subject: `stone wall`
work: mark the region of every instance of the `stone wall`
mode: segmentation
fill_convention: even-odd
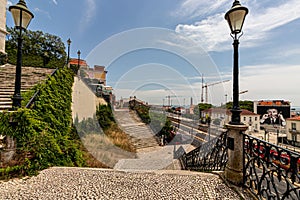
[[[7,32],[6,31],[6,10],[7,0],[0,0],[0,52],[5,53],[5,40]]]

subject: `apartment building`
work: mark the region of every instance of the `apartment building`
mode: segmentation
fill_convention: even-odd
[[[297,117],[294,117],[286,119],[286,127],[287,139],[289,143],[295,146],[300,147],[300,116],[295,116]]]

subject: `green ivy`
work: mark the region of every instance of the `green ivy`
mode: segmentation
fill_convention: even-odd
[[[59,70],[45,82],[35,86],[34,91],[40,90],[39,94],[36,99],[32,109],[21,108],[14,112],[8,112],[0,113],[0,132],[13,137],[17,142],[18,165],[12,166],[6,166],[0,170],[1,178],[6,178],[13,174],[32,175],[37,173],[37,171],[53,166],[84,166],[85,162],[83,158],[83,153],[80,148],[79,140],[72,128],[72,121],[71,108],[72,96],[73,72],[65,68]],[[30,95],[25,95],[25,103],[29,100]],[[30,94],[35,93],[31,91]],[[9,122],[15,122],[14,124]]]
[[[108,129],[115,121],[110,105],[99,105],[97,106],[96,115],[98,120],[101,127],[104,131]]]

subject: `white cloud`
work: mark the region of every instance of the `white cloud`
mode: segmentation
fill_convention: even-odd
[[[51,16],[49,12],[36,7],[35,9],[34,7],[34,11],[37,12],[41,13],[45,15],[50,19],[51,19]]]
[[[6,7],[8,10],[9,6],[11,6],[14,4],[10,1],[7,1]]]
[[[81,22],[80,25],[80,31],[83,31],[89,24],[95,15],[96,13],[96,1],[94,0],[85,0],[85,6],[84,10],[83,15],[80,22]]]
[[[173,13],[172,14],[180,17],[189,18],[197,17],[206,15],[209,13],[213,13],[218,10],[225,7],[226,6],[230,5],[231,0],[226,0],[210,1],[189,0],[188,0],[186,0],[182,2],[178,10],[177,10]]]
[[[261,41],[270,38],[270,31],[300,18],[300,5],[298,0],[288,0],[275,6],[274,4],[266,5],[261,2],[254,1],[252,5],[250,1],[246,6],[249,8],[249,14],[246,18],[244,29],[245,34],[243,37],[243,47],[249,47],[261,45]],[[220,11],[218,13],[208,16],[204,19],[193,24],[181,24],[177,25],[176,30],[178,32],[186,35],[200,43],[208,50],[221,51],[227,49],[232,48],[229,42],[231,38],[228,36],[229,32],[229,28],[224,18],[225,10]],[[201,7],[205,4],[210,8],[212,3],[200,3],[197,4],[195,0],[187,0],[182,6],[185,13],[189,10],[192,16],[194,15],[195,9]],[[219,2],[219,3],[215,10],[220,8],[223,4],[228,2],[225,0]],[[232,5],[229,2],[228,5]],[[194,7],[191,5],[197,5]],[[207,14],[207,11],[203,12]],[[256,8],[260,7],[260,9]]]
[[[52,1],[55,5],[59,5],[58,4],[56,0],[52,0]]]
[[[241,97],[245,98],[249,98],[253,100],[268,99],[280,99],[292,101],[292,105],[300,105],[300,93],[298,92],[299,88],[300,82],[298,75],[300,72],[300,66],[294,65],[281,65],[270,65],[248,66],[241,68],[240,85],[240,90],[245,90],[246,89],[250,91]]]

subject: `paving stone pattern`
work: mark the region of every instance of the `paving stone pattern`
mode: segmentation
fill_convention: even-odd
[[[12,180],[0,183],[0,199],[14,200],[21,199],[59,200],[76,199],[137,199],[141,200],[146,199],[152,200],[161,199],[186,199],[190,200],[197,199],[201,199],[205,200],[210,199],[231,200],[240,199],[240,196],[225,185],[217,175],[192,172],[176,171],[136,172],[120,172],[109,170],[86,169],[78,168],[51,168],[41,172],[38,176],[27,179],[22,179]]]

